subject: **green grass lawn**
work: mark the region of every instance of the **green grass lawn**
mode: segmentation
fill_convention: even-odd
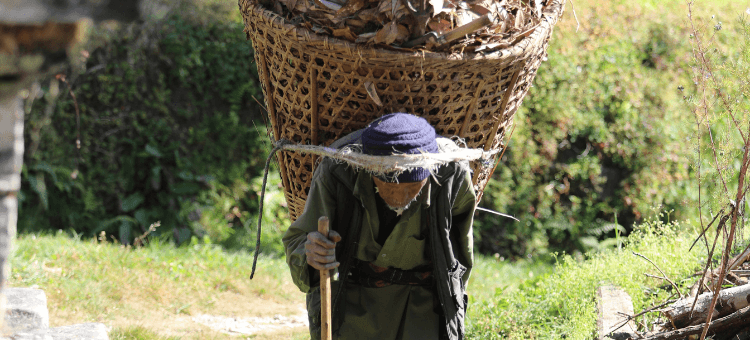
[[[172,338],[221,339],[229,337],[190,321],[191,316],[206,314],[241,317],[298,314],[304,303],[304,295],[292,284],[284,259],[261,256],[254,281],[249,279],[253,256],[247,253],[229,253],[213,245],[195,244],[176,248],[172,245],[155,242],[143,248],[124,247],[110,242],[86,241],[60,233],[56,235],[20,235],[16,241],[9,286],[18,287],[39,287],[48,295],[51,326],[57,326],[86,322],[102,322],[113,328],[112,339],[167,339]],[[491,305],[495,298],[512,294],[525,281],[549,272],[553,266],[544,263],[522,262],[513,263],[478,255],[469,288],[471,296],[470,319],[482,319],[483,306]],[[259,339],[287,339],[291,337],[305,338],[306,328],[298,328],[287,332],[259,335]]]
[[[280,258],[260,257],[255,280],[249,279],[253,256],[247,253],[229,253],[213,245],[195,243],[181,248],[156,241],[143,248],[124,247],[110,242],[86,241],[60,233],[56,235],[20,235],[15,243],[10,286],[42,288],[48,296],[52,326],[86,322],[102,322],[113,328],[112,339],[222,339],[230,337],[189,320],[192,316],[207,314],[240,317],[300,314],[305,298],[291,282],[286,264]],[[596,315],[594,296],[596,288],[603,283],[622,286],[633,298],[636,310],[666,299],[671,293],[661,280],[646,277],[644,273],[659,274],[651,264],[633,255],[633,251],[647,256],[680,285],[692,283],[691,275],[706,252],[700,247],[687,251],[695,233],[681,230],[676,224],[668,225],[656,222],[642,225],[625,243],[620,250],[610,250],[585,257],[559,256],[556,266],[545,262],[520,261],[512,263],[495,257],[477,256],[469,287],[471,297],[467,322],[470,339],[591,339],[595,331]],[[258,339],[306,338],[306,328],[300,327],[286,331],[258,335]]]
[[[202,314],[243,317],[257,317],[298,314],[304,303],[304,297],[291,282],[283,259],[260,257],[255,279],[249,279],[253,257],[244,253],[231,254],[214,245],[198,244],[176,248],[170,244],[154,242],[146,247],[136,249],[107,242],[84,241],[61,233],[57,235],[20,235],[16,242],[9,285],[16,287],[39,287],[45,291],[49,300],[50,322],[52,327],[85,322],[102,322],[113,328],[112,338],[160,339],[165,337],[204,339],[221,339],[229,337],[190,321],[191,316]],[[305,328],[269,335],[267,339],[289,339],[291,335],[304,334]]]

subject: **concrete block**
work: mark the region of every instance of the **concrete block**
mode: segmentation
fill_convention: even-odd
[[[15,238],[17,223],[17,199],[15,195],[0,195],[0,293],[5,286],[5,283],[10,274],[10,256],[12,248],[12,243]],[[0,296],[0,306],[4,305],[4,299]],[[2,307],[0,307],[0,312],[2,312]]]
[[[14,192],[20,190],[20,175],[22,167],[24,148],[23,127],[24,119],[21,98],[16,96],[10,97],[0,97],[0,192]]]
[[[12,335],[9,339],[16,340],[54,340],[48,333],[48,329],[37,329],[35,330],[29,330],[16,333]]]
[[[15,333],[49,328],[49,313],[47,307],[47,303],[46,294],[41,289],[25,288],[5,288],[3,292],[6,298],[6,314],[5,318],[6,324],[6,328]]]
[[[605,339],[624,340],[635,336],[636,332],[635,324],[633,320],[628,321],[628,316],[634,315],[634,310],[631,297],[621,288],[609,285],[601,286],[597,289],[597,298],[598,318],[597,325],[598,335],[597,339]]]

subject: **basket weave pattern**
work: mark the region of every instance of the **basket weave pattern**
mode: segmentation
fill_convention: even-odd
[[[484,55],[478,54],[451,55],[440,53],[414,53],[372,48],[352,44],[332,37],[322,36],[286,23],[284,19],[260,6],[253,0],[240,0],[239,5],[243,16],[248,37],[253,42],[256,61],[275,140],[285,138],[297,143],[327,145],[353,131],[365,127],[367,123],[383,115],[394,112],[405,112],[424,117],[442,136],[463,138],[469,147],[489,150],[503,147],[503,140],[512,123],[512,118],[530,87],[537,70],[546,53],[547,44],[553,27],[563,10],[563,0],[551,0],[544,12],[546,19],[528,36],[510,48]],[[303,211],[315,164],[314,156],[300,153],[281,152],[278,160],[291,219],[295,220]],[[481,199],[481,194],[494,169],[494,165],[483,166],[475,161],[473,182]],[[378,105],[368,91],[374,89],[382,105]]]

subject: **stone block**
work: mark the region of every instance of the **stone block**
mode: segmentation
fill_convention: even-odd
[[[625,291],[618,287],[609,285],[601,286],[597,289],[597,298],[598,318],[597,325],[598,335],[597,339],[605,339],[624,340],[635,336],[635,324],[632,320],[628,320],[628,316],[634,315],[634,310],[631,297]]]
[[[22,106],[22,100],[18,97],[6,97],[0,96],[0,192],[14,192],[20,190],[20,176],[22,165],[24,149],[23,126],[24,120]]]
[[[35,330],[29,330],[16,333],[12,335],[9,339],[16,340],[54,340],[48,333],[48,329],[37,329]]]
[[[5,315],[6,328],[13,333],[18,333],[49,328],[49,312],[48,312],[46,295],[43,290],[30,288],[5,288],[3,292],[6,298],[6,317]]]

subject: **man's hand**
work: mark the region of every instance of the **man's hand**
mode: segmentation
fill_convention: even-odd
[[[335,253],[335,246],[337,242],[341,241],[341,237],[335,230],[330,230],[328,238],[316,231],[307,234],[307,240],[305,244],[307,263],[314,268],[318,270],[329,270],[338,267],[340,263],[336,262]]]

